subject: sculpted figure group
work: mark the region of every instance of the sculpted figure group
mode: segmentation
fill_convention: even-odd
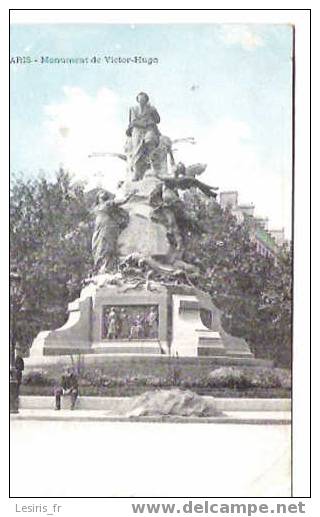
[[[137,104],[129,110],[129,124],[126,131],[126,137],[125,154],[108,153],[127,161],[127,178],[126,183],[130,185],[130,194],[122,194],[120,189],[116,196],[105,191],[99,192],[94,210],[95,223],[92,241],[92,249],[95,274],[114,273],[118,270],[118,238],[121,232],[127,225],[130,217],[128,203],[135,193],[134,184],[140,182],[146,177],[153,177],[157,179],[155,186],[149,197],[149,203],[152,208],[152,220],[165,226],[168,240],[172,248],[171,257],[171,262],[178,260],[183,269],[183,232],[188,226],[190,222],[179,192],[194,188],[198,189],[207,197],[216,198],[216,189],[200,181],[195,177],[203,173],[206,168],[206,164],[195,164],[187,167],[181,162],[175,164],[173,145],[182,141],[194,144],[194,138],[181,139],[173,141],[168,137],[161,134],[158,126],[160,122],[160,116],[156,108],[150,104],[148,95],[141,91],[136,98]],[[168,165],[169,158],[170,172]]]
[[[116,307],[106,308],[104,313],[103,330],[103,338],[110,340],[129,340],[129,341],[137,339],[158,339],[158,310],[156,306],[124,306],[122,307]]]

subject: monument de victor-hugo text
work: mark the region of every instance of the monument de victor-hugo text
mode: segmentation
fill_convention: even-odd
[[[205,198],[215,200],[217,188],[207,185],[196,178],[207,168],[203,163],[186,166],[183,162],[175,163],[171,139],[160,132],[161,117],[145,92],[137,94],[136,105],[129,110],[129,124],[127,128],[124,155],[116,155],[123,160],[123,175],[114,194],[102,189],[97,192],[95,204],[92,209],[94,216],[94,226],[92,238],[92,252],[94,268],[84,280],[80,296],[68,306],[68,320],[62,327],[55,330],[40,332],[32,344],[30,356],[40,363],[43,356],[64,356],[72,354],[135,354],[189,357],[226,357],[232,364],[232,358],[245,358],[249,362],[255,361],[248,345],[244,339],[226,334],[221,324],[221,315],[208,293],[199,287],[199,279],[203,273],[194,258],[187,255],[184,244],[188,230],[193,223],[184,202],[184,194],[191,189],[199,191]]]

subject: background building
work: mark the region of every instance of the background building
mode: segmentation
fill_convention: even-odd
[[[258,217],[254,216],[255,207],[253,203],[240,205],[238,203],[238,191],[226,191],[220,193],[220,205],[223,210],[229,209],[236,218],[239,223],[245,222],[249,225],[250,238],[255,244],[257,250],[261,255],[275,259],[281,247],[288,244],[285,238],[284,232],[284,228],[280,229],[269,230],[268,225],[269,221],[268,218]]]

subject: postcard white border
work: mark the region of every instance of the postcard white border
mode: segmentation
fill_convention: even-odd
[[[296,127],[295,198],[295,260],[294,343],[294,384],[293,467],[293,478],[294,496],[306,498],[309,494],[309,448],[308,444],[309,432],[309,284],[308,280],[309,262],[309,113],[309,16],[307,8],[303,10],[254,10],[221,10],[217,11],[207,10],[179,10],[145,11],[139,10],[113,11],[38,10],[16,10],[11,13],[11,21],[15,23],[162,23],[287,23],[294,24],[296,28]],[[6,157],[2,154],[1,161],[2,169],[0,189],[2,193],[8,192],[8,182],[6,177],[7,163]],[[7,103],[7,86],[3,85],[2,97],[5,102],[3,117],[6,121]],[[7,143],[7,129],[1,127],[1,142]],[[7,364],[6,350],[2,346],[1,353],[2,364]],[[7,28],[2,33],[4,41],[2,49],[6,47]],[[1,262],[3,271],[8,271],[6,260]],[[6,370],[1,377],[7,379]],[[6,226],[2,235],[7,236]],[[3,286],[8,284],[5,278]],[[8,58],[3,54],[3,61]],[[8,392],[6,387],[2,393]],[[4,205],[8,204],[5,198]],[[5,214],[2,220],[6,220]]]

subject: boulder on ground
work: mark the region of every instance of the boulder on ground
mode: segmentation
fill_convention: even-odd
[[[148,416],[181,416],[210,417],[221,416],[222,412],[217,409],[215,400],[208,397],[201,396],[189,390],[181,390],[177,388],[176,389],[151,391],[146,392],[141,395],[132,398],[125,412],[125,416],[129,417]]]

